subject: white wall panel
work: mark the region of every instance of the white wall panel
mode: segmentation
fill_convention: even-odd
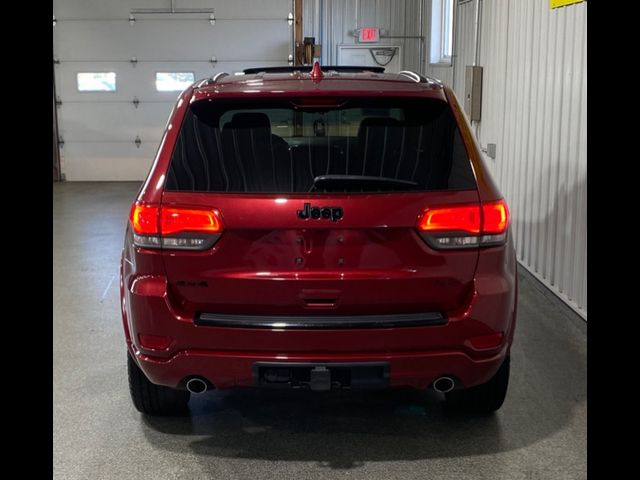
[[[587,251],[586,90],[586,33],[587,2],[552,10],[546,0],[483,0],[482,5],[480,63],[484,68],[482,114],[478,135],[481,144],[494,143],[498,146],[496,160],[487,159],[495,178],[511,207],[518,258],[523,264],[586,318],[587,314]],[[459,28],[471,29],[467,32],[458,32],[457,38],[473,37],[473,22],[460,22]],[[458,78],[455,82],[458,95],[462,96],[464,83]],[[473,44],[472,40],[470,52],[459,52],[459,59],[470,57]],[[464,73],[461,65],[455,74]]]
[[[454,53],[453,82],[451,85],[460,99],[463,98],[465,82],[465,66],[473,64],[475,54],[474,41],[475,1],[471,1],[457,6],[455,22],[456,22],[456,30],[454,33]]]

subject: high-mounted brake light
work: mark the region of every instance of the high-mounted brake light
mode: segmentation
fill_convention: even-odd
[[[481,246],[501,245],[506,241],[509,221],[509,214],[506,202],[503,199],[495,202],[491,202],[480,205],[458,205],[426,208],[418,218],[417,228],[425,241],[434,248],[467,248]]]
[[[151,205],[136,204],[132,206],[130,220],[132,225],[135,245],[147,248],[157,248],[199,250],[209,249],[217,240],[223,228],[219,212],[215,210],[174,207],[162,207]]]
[[[330,97],[298,97],[290,100],[290,104],[295,108],[303,108],[301,109],[310,108],[338,108],[346,103],[346,99],[342,98]]]

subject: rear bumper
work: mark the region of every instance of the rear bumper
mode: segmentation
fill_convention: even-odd
[[[441,375],[455,376],[463,387],[470,387],[487,382],[495,373],[508,353],[513,339],[515,324],[517,291],[515,260],[504,262],[500,249],[488,249],[480,258],[475,276],[473,294],[467,303],[454,312],[445,312],[446,323],[401,326],[392,324],[370,325],[366,328],[300,328],[281,328],[277,325],[255,325],[251,328],[225,325],[230,316],[222,316],[222,325],[198,325],[198,319],[194,314],[180,310],[170,297],[165,276],[140,276],[124,273],[121,284],[123,324],[129,350],[145,374],[153,383],[179,388],[189,376],[205,377],[218,389],[254,386],[253,367],[258,362],[350,363],[385,362],[389,368],[389,385],[425,388]],[[139,334],[161,336],[169,339],[169,347],[161,350],[149,349],[140,344]],[[498,345],[478,347],[483,342],[471,343],[474,338],[494,336],[501,333],[503,338]]]
[[[507,353],[508,347],[506,343],[499,352],[489,357],[474,359],[465,353],[458,351],[378,353],[362,354],[311,354],[279,355],[258,353],[223,351],[191,350],[181,351],[168,358],[159,358],[146,355],[132,348],[132,352],[144,373],[153,383],[175,387],[184,386],[185,379],[192,376],[204,377],[218,389],[255,386],[254,365],[258,362],[298,363],[299,362],[320,364],[386,362],[389,368],[389,386],[409,386],[421,389],[427,388],[435,379],[443,375],[451,376],[457,379],[464,388],[486,382],[496,373]]]

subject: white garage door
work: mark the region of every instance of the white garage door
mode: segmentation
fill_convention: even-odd
[[[56,92],[58,99],[59,135],[61,139],[61,169],[67,180],[143,180],[149,169],[169,114],[179,91],[157,91],[156,74],[164,72],[193,74],[196,79],[212,76],[219,71],[236,72],[248,67],[286,65],[292,49],[292,29],[287,20],[292,8],[292,0],[131,0],[54,0],[54,47]],[[192,14],[134,14],[135,21],[129,21],[130,10],[148,8],[169,10],[173,2],[175,11],[190,9],[214,9],[213,26],[208,13]],[[78,73],[97,73],[102,75],[81,76],[81,87],[92,91],[79,91]],[[112,88],[116,91],[94,91]]]

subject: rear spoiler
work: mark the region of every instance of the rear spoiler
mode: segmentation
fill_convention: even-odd
[[[313,66],[309,65],[301,65],[297,66],[265,67],[248,68],[243,70],[243,73],[247,75],[262,73],[283,73],[306,72],[311,72]],[[321,66],[323,71],[333,71],[345,73],[361,73],[365,72],[378,73],[384,73],[385,69],[384,67],[372,66],[325,66]]]

